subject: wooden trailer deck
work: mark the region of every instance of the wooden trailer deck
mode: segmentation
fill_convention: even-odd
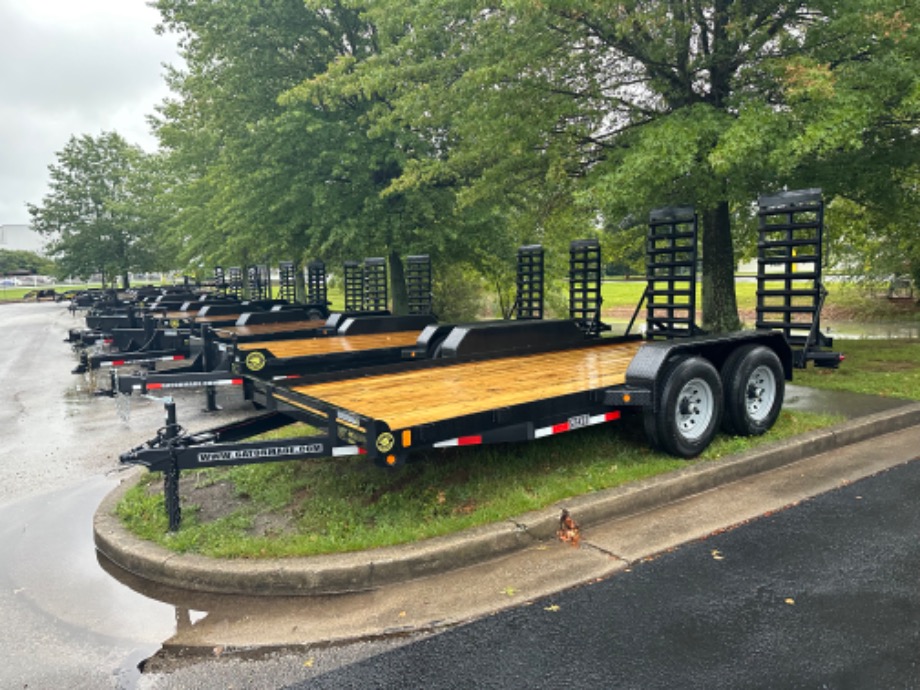
[[[641,345],[641,341],[627,341],[573,349],[460,364],[292,387],[293,391],[353,412],[384,421],[393,429],[401,429],[475,413],[624,383],[626,370]]]
[[[244,337],[291,332],[310,329],[319,329],[327,323],[324,319],[318,320],[305,320],[237,326],[222,327],[215,329],[214,333],[218,338],[230,340],[235,336]]]
[[[333,337],[239,343],[236,348],[243,352],[253,350],[267,350],[277,358],[288,358],[351,352],[398,347],[408,347],[416,344],[419,334],[418,330]]]

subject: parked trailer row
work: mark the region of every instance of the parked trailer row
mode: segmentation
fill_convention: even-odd
[[[760,198],[760,215],[767,234],[785,234],[787,239],[764,239],[757,302],[789,316],[780,330],[763,329],[720,335],[702,333],[695,323],[697,223],[691,208],[672,208],[652,212],[647,242],[646,337],[605,335],[600,319],[600,259],[597,244],[573,245],[570,271],[572,318],[561,321],[526,321],[453,326],[439,343],[437,356],[417,357],[418,349],[407,348],[405,361],[363,368],[264,378],[251,368],[244,373],[254,401],[266,411],[251,419],[196,434],[180,434],[173,402],[167,401],[167,422],[156,438],[122,455],[121,462],[164,471],[171,530],[179,527],[178,478],[180,470],[291,459],[361,455],[383,466],[399,466],[411,453],[439,448],[534,440],[632,416],[641,420],[651,444],[679,457],[692,458],[704,450],[720,428],[739,435],[765,434],[776,421],[793,368],[812,361],[821,366],[836,366],[842,357],[825,349],[831,339],[816,336],[820,302],[799,321],[801,292],[820,294],[824,286],[802,286],[794,264],[802,233],[823,222],[820,191],[808,190]],[[246,439],[296,421],[305,421],[322,430],[320,434],[271,441]],[[809,333],[794,352],[788,330],[803,327]],[[263,369],[272,358],[256,346],[242,352],[261,353]],[[271,356],[282,361],[297,360],[301,355],[278,356],[276,349]],[[305,354],[294,368],[318,361]],[[820,264],[820,242],[810,259]],[[780,304],[760,303],[779,294]],[[765,268],[779,263],[781,271]],[[785,250],[785,262],[776,259]]]

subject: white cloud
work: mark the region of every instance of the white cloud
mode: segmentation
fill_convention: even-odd
[[[179,64],[174,38],[154,33],[160,15],[143,0],[0,0],[0,169],[0,224],[29,222],[25,203],[39,203],[47,188],[47,168],[71,136],[115,130],[131,142],[150,150],[156,146],[145,119],[168,93],[163,78],[163,63]]]

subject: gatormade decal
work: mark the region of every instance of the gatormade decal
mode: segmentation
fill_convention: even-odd
[[[376,443],[376,447],[379,452],[384,453],[389,453],[393,448],[395,444],[395,440],[393,434],[389,432],[385,432],[378,436]]]
[[[245,364],[250,371],[259,371],[264,368],[266,361],[264,354],[257,351],[255,351],[248,354],[245,359]]]
[[[211,464],[225,462],[251,461],[265,459],[304,455],[318,455],[324,453],[324,445],[320,443],[266,448],[231,450],[198,453],[197,460],[199,464]]]

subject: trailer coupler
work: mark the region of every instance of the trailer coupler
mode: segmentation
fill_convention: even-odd
[[[165,398],[166,422],[158,431],[155,437],[120,455],[120,463],[126,465],[140,465],[164,473],[164,490],[170,532],[178,530],[181,519],[178,491],[180,470],[239,465],[300,459],[363,454],[363,450],[356,446],[341,447],[333,437],[325,433],[303,437],[240,442],[253,437],[292,424],[297,420],[277,412],[270,412],[195,434],[186,433],[177,422],[175,401]]]

